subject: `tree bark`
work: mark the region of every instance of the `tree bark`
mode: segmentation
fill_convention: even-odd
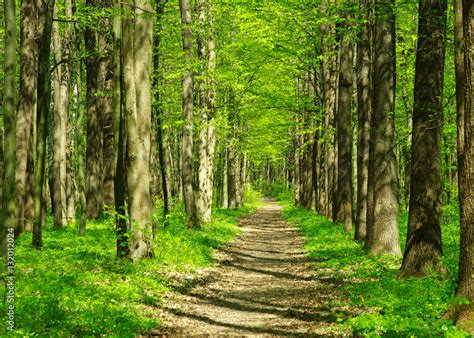
[[[399,277],[422,276],[429,274],[431,270],[440,271],[439,259],[442,255],[441,228],[442,187],[441,180],[441,162],[442,108],[446,30],[447,0],[420,0],[419,7],[418,41],[416,61],[413,122],[412,142],[410,198],[407,243],[402,265],[399,273]]]
[[[32,221],[26,217],[26,205],[28,186],[28,158],[32,156],[32,149],[30,145],[32,141],[33,118],[36,107],[36,65],[37,49],[35,39],[37,14],[36,1],[26,0],[22,0],[20,10],[20,76],[16,132],[16,152],[17,156],[16,171],[16,186],[17,224],[14,234],[19,235],[24,231],[27,223]]]
[[[15,99],[16,89],[15,85],[16,67],[16,11],[15,0],[4,0],[5,20],[5,35],[4,66],[3,118],[4,138],[3,144],[4,154],[4,166],[2,188],[2,212],[0,226],[1,252],[2,256],[6,256],[7,252],[7,236],[13,234],[16,224],[16,179],[15,175],[16,165],[16,114]]]
[[[465,113],[464,115],[465,104],[464,100],[465,92],[464,56],[463,11],[463,0],[454,0],[454,20],[455,42],[455,65],[456,87],[456,97],[457,119],[457,142],[458,164],[458,177],[460,177],[460,173],[461,163],[459,163],[460,155],[464,153],[464,125]]]
[[[367,243],[369,254],[374,255],[390,254],[401,255],[398,224],[397,172],[394,139],[394,118],[395,76],[396,55],[395,50],[395,19],[393,11],[394,0],[382,0],[376,3],[376,13],[374,37],[374,67],[373,84],[378,90],[373,93],[373,114],[371,130],[371,147],[373,147],[369,161],[373,161],[373,180],[369,180],[369,184],[373,184],[373,201],[373,207],[369,204],[368,208],[369,212],[373,212],[373,226],[367,228],[373,233],[367,235],[370,239]]]
[[[156,124],[155,128],[156,130],[156,138],[158,149],[158,157],[162,188],[163,206],[163,217],[165,225],[167,224],[167,217],[169,213],[169,191],[167,173],[166,167],[164,137],[163,123],[164,121],[164,111],[162,101],[162,89],[163,73],[161,69],[160,56],[160,44],[161,40],[162,24],[161,22],[167,0],[158,0],[156,6],[157,19],[156,22],[156,27],[155,31],[159,31],[154,40],[154,69],[155,73],[153,86],[155,91],[154,119]]]
[[[352,80],[353,47],[349,33],[344,31],[340,47],[340,60],[338,103],[337,122],[337,144],[338,148],[337,169],[336,220],[344,225],[345,230],[349,232],[352,230],[352,138],[351,115]],[[345,26],[349,26],[347,22],[350,19],[350,15],[346,15],[344,19],[346,22]]]
[[[27,160],[26,171],[26,182],[25,199],[24,216],[25,222],[24,231],[32,232],[33,228],[34,212],[34,196],[35,172],[34,165],[35,167],[34,158],[34,147],[35,141],[32,135],[29,139]],[[36,103],[33,112],[34,114],[32,123],[35,123],[36,109]],[[35,102],[36,100],[36,94],[37,88],[35,91]],[[35,81],[36,84],[36,78]]]
[[[152,244],[153,235],[151,223],[150,170],[151,114],[151,77],[153,20],[145,16],[147,11],[151,11],[150,6],[147,1],[135,0],[135,31],[133,27],[133,22],[131,18],[123,18],[123,43],[122,48],[123,60],[124,92],[127,142],[126,169],[128,196],[128,205],[130,221],[130,252],[129,257],[134,261],[154,256]]]
[[[114,206],[114,181],[116,160],[116,156],[114,134],[114,128],[113,89],[113,75],[114,65],[112,49],[113,49],[112,35],[110,34],[112,29],[112,23],[110,18],[105,18],[103,32],[98,34],[98,42],[99,50],[102,55],[99,60],[98,89],[101,94],[97,102],[98,108],[102,113],[103,151],[103,204],[109,206]],[[101,0],[101,8],[113,8],[113,1],[110,0]]]
[[[232,137],[227,144],[227,197],[228,195],[227,201],[227,205],[229,209],[237,209],[237,160],[236,139]],[[229,118],[231,125],[233,119]]]
[[[459,190],[461,217],[461,232],[459,274],[458,288],[455,294],[459,297],[463,297],[469,300],[470,304],[462,307],[459,311],[457,321],[457,325],[471,333],[473,332],[472,324],[474,317],[474,252],[474,203],[474,99],[474,3],[471,1],[463,0],[463,10],[464,60],[464,148],[462,153],[459,153],[460,170],[459,175]]]
[[[368,173],[370,130],[370,121],[372,113],[371,97],[372,91],[371,84],[372,80],[371,67],[372,62],[371,51],[371,40],[370,27],[372,0],[362,0],[360,3],[360,10],[365,21],[359,34],[359,40],[357,50],[357,84],[358,106],[358,136],[357,169],[357,215],[355,237],[356,240],[364,240],[366,235],[367,209]]]
[[[114,151],[116,154],[116,163],[114,179],[114,199],[116,216],[115,220],[116,224],[116,251],[117,257],[122,258],[127,257],[130,253],[128,239],[128,231],[126,217],[126,184],[125,149],[126,147],[124,135],[123,101],[122,88],[122,83],[123,79],[122,72],[122,62],[121,58],[122,50],[122,21],[121,16],[114,16],[113,21],[113,36],[114,40],[113,53],[114,65],[113,80],[114,84],[113,89],[114,129]],[[122,11],[122,5],[115,2],[114,10]]]
[[[313,156],[312,152],[313,146],[313,139],[312,134],[305,130],[304,133],[306,133],[302,137],[302,141],[303,141],[300,160],[300,180],[301,184],[300,191],[300,200],[299,202],[300,206],[308,210],[312,210],[313,200]],[[309,120],[309,113],[305,113],[303,118],[304,120],[303,124],[305,129],[311,128]]]
[[[245,154],[240,154],[239,158],[237,162],[238,169],[237,180],[237,208],[239,208],[243,207],[244,203],[244,192],[245,180],[246,162],[246,158]]]
[[[335,147],[335,120],[336,98],[337,72],[337,52],[334,45],[335,25],[327,23],[320,27],[323,38],[323,43],[322,50],[324,57],[322,61],[323,83],[324,126],[324,140],[322,152],[325,161],[321,162],[323,165],[320,171],[320,182],[319,187],[320,195],[320,210],[322,214],[328,218],[332,218],[333,212],[333,198],[335,190],[335,170],[336,166]],[[328,2],[326,10],[329,16],[329,10],[332,1]]]
[[[207,99],[208,122],[207,133],[207,178],[208,184],[205,198],[207,206],[207,217],[210,217],[212,211],[212,207],[214,186],[214,177],[215,157],[217,137],[216,124],[216,116],[217,112],[216,105],[216,71],[217,63],[216,40],[215,17],[214,9],[212,3],[208,2],[208,14],[209,36],[207,45],[208,49],[208,62],[207,66],[208,74]]]
[[[207,100],[207,81],[208,47],[206,42],[207,32],[206,28],[207,16],[207,5],[205,0],[198,0],[197,5],[198,27],[198,56],[200,68],[199,93],[199,109],[200,113],[199,134],[199,145],[198,152],[199,164],[197,168],[198,188],[196,203],[198,219],[202,223],[206,223],[211,220],[212,200],[208,201],[208,192],[211,187],[212,190],[212,183],[207,179],[209,178],[208,171],[213,169],[208,167],[209,163],[209,125],[209,114]]]
[[[66,201],[66,166],[67,162],[66,153],[66,144],[67,122],[69,107],[69,82],[70,76],[68,76],[67,64],[63,64],[63,44],[62,37],[59,26],[59,22],[54,21],[52,31],[55,68],[53,82],[53,135],[52,150],[53,154],[52,167],[53,197],[52,199],[53,203],[54,227],[61,228],[67,224],[66,215],[67,208]],[[59,17],[58,8],[58,4],[55,4],[53,17]],[[63,87],[63,79],[65,83]]]
[[[38,2],[38,40],[41,47],[38,51],[37,91],[36,141],[35,179],[34,198],[34,217],[32,246],[39,249],[43,246],[42,239],[43,209],[45,202],[43,198],[43,191],[45,184],[46,150],[47,124],[48,114],[51,98],[50,63],[50,49],[53,18],[54,0],[42,0]]]
[[[86,160],[86,198],[87,200],[86,213],[88,219],[98,219],[102,213],[104,201],[103,194],[103,121],[102,111],[98,107],[98,80],[99,60],[97,54],[97,35],[92,27],[87,26],[85,32],[85,47],[88,54],[86,61],[87,87],[87,137]],[[92,11],[97,5],[97,0],[87,0],[86,4]]]
[[[181,15],[182,31],[183,49],[186,67],[183,79],[182,110],[182,119],[184,123],[182,131],[181,144],[181,167],[183,194],[188,227],[199,227],[199,222],[195,200],[195,193],[193,185],[193,114],[194,104],[193,89],[194,85],[193,70],[192,70],[194,61],[193,52],[193,37],[191,12],[189,0],[180,0],[179,2]]]
[[[79,60],[76,65],[75,73],[76,81],[76,88],[77,92],[76,101],[75,140],[76,147],[75,151],[76,167],[75,165],[77,190],[78,197],[77,212],[79,222],[78,226],[79,230],[79,235],[81,236],[85,235],[87,218],[86,213],[86,203],[87,205],[85,183],[86,185],[84,161],[84,123],[85,113],[83,108],[82,73],[82,60]],[[75,46],[77,50],[81,50],[82,46],[82,41],[81,36],[76,30],[75,39]]]
[[[74,160],[75,156],[74,151],[76,138],[75,137],[74,118],[75,118],[70,109],[71,95],[71,89],[73,73],[72,63],[73,51],[73,47],[76,40],[73,23],[67,22],[64,34],[64,53],[63,58],[66,59],[64,72],[62,85],[65,92],[67,89],[68,111],[68,119],[66,127],[69,129],[66,135],[67,150],[66,153],[67,158],[66,171],[66,219],[68,223],[74,222],[76,214],[75,209],[75,195],[76,191],[74,179],[74,168],[75,164]],[[75,5],[75,0],[66,0],[65,4],[66,18],[73,18]]]

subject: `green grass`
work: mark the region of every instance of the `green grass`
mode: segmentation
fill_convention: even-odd
[[[464,337],[468,334],[456,328],[452,322],[439,319],[446,311],[453,298],[456,282],[459,251],[459,231],[456,207],[445,207],[444,212],[443,238],[444,254],[443,261],[450,273],[446,279],[435,275],[420,279],[412,278],[401,280],[397,279],[397,273],[401,263],[401,258],[392,256],[368,257],[363,250],[363,244],[353,241],[353,234],[346,233],[342,226],[337,226],[323,217],[313,212],[293,207],[293,195],[280,189],[278,195],[284,210],[284,218],[290,223],[300,228],[306,238],[306,249],[316,265],[315,273],[333,278],[341,283],[341,291],[350,301],[347,305],[355,316],[340,319],[339,328],[346,332],[357,335],[378,336],[418,336],[422,337],[438,335],[456,337]],[[404,213],[400,218],[400,233],[403,250],[406,239],[407,217]]]
[[[62,230],[52,230],[50,223],[44,233],[44,248],[39,252],[31,247],[31,234],[24,234],[16,241],[15,252],[16,297],[15,302],[16,336],[38,335],[43,336],[87,336],[108,335],[131,337],[160,326],[157,309],[162,303],[164,293],[177,283],[172,276],[195,273],[198,269],[209,267],[213,262],[213,250],[234,238],[240,231],[237,225],[239,217],[251,211],[257,204],[258,194],[249,191],[246,207],[238,210],[216,210],[213,214],[213,221],[199,230],[190,230],[185,227],[182,207],[177,206],[171,215],[168,227],[159,229],[155,242],[155,257],[135,264],[115,257],[114,221],[110,216],[100,221],[87,223],[87,236],[77,237],[77,230],[72,226]],[[6,319],[5,304],[1,305],[1,317]],[[5,336],[6,325],[0,325],[0,336]]]

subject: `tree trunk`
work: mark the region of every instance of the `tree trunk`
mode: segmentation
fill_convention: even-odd
[[[238,166],[239,167],[237,180],[238,178],[237,193],[237,207],[239,208],[243,207],[244,203],[244,194],[245,182],[246,162],[246,158],[245,154],[241,154],[239,157]]]
[[[208,62],[207,66],[208,72],[207,101],[208,120],[207,143],[207,179],[208,181],[206,195],[205,199],[208,207],[207,212],[210,218],[212,208],[214,185],[214,177],[215,157],[217,137],[216,130],[216,115],[217,111],[216,106],[216,75],[217,59],[216,44],[215,17],[212,3],[208,3],[208,14],[209,36],[207,45],[208,47]]]
[[[460,171],[459,172],[459,190],[461,217],[461,240],[460,247],[459,280],[456,295],[468,299],[470,303],[459,310],[457,321],[457,325],[467,330],[472,334],[473,329],[472,324],[474,317],[474,249],[474,199],[474,150],[474,36],[474,2],[465,0],[467,1],[463,1],[464,53],[464,147],[463,152],[459,154]]]
[[[358,110],[358,142],[357,165],[357,215],[355,237],[356,240],[364,240],[366,235],[367,209],[368,171],[370,131],[370,121],[372,113],[371,96],[371,60],[371,40],[370,27],[372,0],[362,0],[360,3],[360,9],[365,22],[359,34],[359,40],[357,50],[357,78]]]
[[[35,182],[34,161],[34,145],[35,141],[33,137],[30,137],[29,139],[27,160],[26,171],[26,180],[25,201],[24,214],[25,224],[24,230],[28,232],[32,232],[33,228],[34,212],[34,186]],[[35,123],[36,109],[36,103],[33,110],[34,114],[32,123]],[[35,94],[35,102],[36,100],[36,92]],[[35,81],[36,84],[36,78]]]
[[[76,65],[76,86],[77,90],[76,103],[75,137],[76,148],[75,150],[76,168],[75,166],[76,174],[76,179],[78,199],[77,210],[78,218],[79,222],[78,226],[79,230],[79,235],[81,236],[85,235],[87,218],[86,213],[86,202],[87,204],[85,186],[86,181],[85,179],[84,156],[84,123],[85,113],[83,108],[82,73],[82,60],[79,60]],[[81,40],[81,36],[76,30],[75,39],[75,46],[77,50],[81,50],[82,46]]]
[[[36,1],[26,0],[22,0],[20,10],[20,76],[16,131],[16,152],[17,156],[16,171],[16,189],[17,225],[15,229],[15,234],[19,236],[25,229],[26,223],[32,220],[26,218],[26,211],[25,213],[28,185],[28,174],[27,170],[28,162],[28,158],[32,156],[32,148],[29,146],[32,140],[33,118],[36,106],[36,44],[35,39],[37,14]]]
[[[163,78],[163,73],[161,69],[160,58],[160,47],[162,27],[162,18],[165,8],[166,0],[158,0],[156,7],[157,18],[155,31],[159,32],[154,39],[154,67],[155,73],[153,86],[155,90],[154,116],[156,133],[156,138],[158,149],[158,157],[162,188],[163,206],[163,215],[164,223],[167,224],[167,217],[169,213],[169,204],[168,183],[165,156],[166,156],[165,151],[163,132],[164,110],[161,100],[163,99],[161,94],[163,90],[162,86]]]
[[[36,141],[36,148],[34,202],[34,219],[32,245],[38,249],[42,247],[42,238],[43,208],[45,204],[43,197],[43,191],[45,184],[46,148],[47,126],[48,113],[50,105],[51,97],[50,64],[50,52],[54,0],[38,1],[38,39],[40,47],[38,51],[37,91]]]
[[[337,142],[338,146],[337,169],[336,219],[344,225],[345,230],[349,232],[352,230],[352,138],[351,115],[352,80],[353,47],[349,33],[345,31],[340,46],[340,54],[339,86],[338,99],[337,126]],[[350,20],[350,15],[345,15],[345,21]],[[345,27],[346,31],[349,28]]]
[[[429,274],[431,270],[440,271],[439,258],[442,254],[441,229],[442,188],[441,179],[441,146],[442,106],[444,71],[447,0],[420,0],[419,7],[418,40],[416,60],[414,102],[412,142],[410,199],[407,242],[402,265],[399,273],[399,277],[422,276]]]
[[[300,206],[308,210],[312,210],[313,198],[313,164],[312,157],[313,159],[312,148],[312,138],[310,133],[306,132],[303,138],[304,142],[300,160],[300,180],[301,184],[300,199]],[[306,128],[309,128],[309,124],[305,122]],[[306,120],[308,120],[310,116],[306,116]]]
[[[206,41],[207,32],[206,27],[207,16],[206,13],[206,1],[202,0],[198,0],[197,5],[197,14],[199,22],[198,47],[198,54],[200,69],[199,92],[199,107],[200,113],[199,136],[199,146],[198,153],[199,163],[197,175],[198,179],[198,185],[199,189],[196,195],[196,201],[197,213],[200,223],[206,223],[211,220],[212,200],[208,201],[208,194],[209,188],[212,188],[212,183],[207,179],[209,178],[208,171],[213,169],[208,167],[209,163],[208,153],[209,145],[209,125],[209,114],[207,100],[207,75],[208,53]]]
[[[116,251],[117,257],[122,258],[127,257],[130,253],[128,239],[128,231],[126,217],[126,185],[125,148],[126,146],[124,136],[123,99],[122,92],[122,64],[121,59],[122,47],[122,21],[121,16],[114,16],[113,21],[113,34],[114,40],[113,53],[114,65],[113,80],[114,84],[113,89],[114,129],[114,151],[116,154],[116,163],[114,179],[114,199],[116,216],[115,220],[116,224]],[[122,4],[116,3],[113,8],[118,11],[122,10]]]
[[[189,0],[179,0],[181,16],[182,30],[183,50],[185,59],[186,67],[183,79],[183,88],[182,101],[183,105],[182,114],[182,119],[184,123],[182,131],[181,146],[181,167],[183,194],[188,227],[199,227],[199,221],[195,201],[195,194],[193,184],[193,107],[194,103],[193,92],[194,82],[192,69],[194,64],[193,51],[193,42],[192,21]]]
[[[237,208],[237,152],[235,144],[236,140],[232,138],[228,143],[227,154],[228,154],[227,159],[227,197],[228,205],[227,205],[229,209],[233,209]]]
[[[373,211],[368,205],[368,210],[373,213],[373,226],[367,228],[372,232],[369,236],[368,247],[369,254],[374,255],[390,254],[401,255],[398,224],[397,172],[394,139],[394,115],[395,79],[395,19],[393,11],[394,0],[382,0],[376,4],[376,13],[374,37],[374,65],[373,84],[378,90],[373,93],[373,114],[371,130],[372,149],[369,160],[373,162],[373,180],[369,180],[369,184],[373,184]]]
[[[103,113],[103,167],[104,171],[103,178],[103,199],[104,197],[103,204],[110,206],[114,205],[114,182],[115,170],[116,154],[114,146],[114,134],[113,97],[109,94],[108,94],[100,98],[100,106]],[[113,63],[110,56],[106,56],[106,60],[101,61],[101,74],[106,75],[106,79],[101,76],[98,77],[105,82],[100,81],[104,88],[101,91],[108,93],[113,92],[113,83],[112,79]],[[109,50],[111,46],[104,47]]]
[[[464,142],[465,116],[464,112],[465,106],[465,91],[464,56],[463,11],[463,0],[454,0],[454,20],[455,42],[455,64],[456,86],[456,96],[457,118],[457,143],[458,165],[458,182],[459,182],[461,163],[459,163],[459,159],[461,159],[461,155],[464,154]]]
[[[66,146],[67,122],[69,107],[69,85],[70,74],[67,68],[68,64],[63,64],[63,43],[58,21],[53,21],[52,35],[54,51],[54,61],[56,65],[54,72],[53,89],[53,140],[52,144],[53,158],[52,165],[53,199],[54,227],[60,228],[67,224],[66,215],[67,208],[66,199],[66,167],[67,163]],[[54,17],[59,17],[58,8],[58,4],[56,4],[54,10]],[[64,58],[68,57],[64,54]]]
[[[97,102],[98,108],[102,113],[103,151],[103,201],[104,205],[110,206],[114,205],[114,180],[115,174],[116,156],[114,134],[114,126],[113,87],[113,75],[114,65],[112,49],[113,49],[112,42],[110,36],[112,26],[111,19],[107,18],[104,24],[104,28],[105,32],[98,34],[98,41],[99,51],[103,54],[99,61],[98,85],[98,89],[101,94]],[[109,0],[101,0],[101,4],[103,8],[109,8],[113,7],[113,1]]]
[[[297,120],[297,124],[295,125],[295,129],[293,142],[294,154],[295,171],[294,175],[295,195],[295,203],[294,203],[296,207],[300,207],[300,197],[302,193],[301,190],[301,162],[300,149],[299,151],[300,145],[300,137],[298,129],[298,123],[301,122]]]
[[[146,11],[151,11],[149,4],[144,1],[135,1],[135,30],[133,30],[133,20],[129,18],[123,18],[123,39],[122,43],[125,110],[127,141],[126,169],[128,196],[128,205],[130,221],[130,258],[135,261],[153,256],[152,240],[153,236],[150,218],[151,214],[150,181],[150,168],[151,116],[151,77],[153,21],[145,16]]]
[[[7,253],[7,237],[13,234],[16,224],[16,179],[15,175],[16,165],[16,114],[15,99],[16,89],[15,85],[16,67],[16,17],[15,0],[4,0],[5,20],[5,35],[4,66],[3,118],[4,138],[3,146],[4,152],[4,165],[2,191],[2,212],[0,226],[1,254],[5,257]]]
[[[63,57],[66,60],[64,64],[62,79],[62,90],[64,94],[63,99],[63,105],[67,107],[66,114],[67,118],[65,126],[67,132],[65,136],[66,148],[66,186],[65,190],[66,194],[66,208],[65,215],[67,224],[75,221],[75,197],[74,174],[74,158],[75,128],[73,128],[74,117],[70,110],[71,94],[71,86],[73,73],[72,63],[74,38],[74,28],[72,23],[66,23],[64,34],[64,39],[63,48],[64,52]],[[67,18],[73,18],[74,0],[65,0],[65,12]]]
[[[103,120],[102,112],[98,107],[98,98],[97,94],[98,90],[99,60],[97,54],[97,35],[91,26],[87,26],[85,32],[85,47],[88,54],[86,61],[87,85],[87,137],[86,160],[86,198],[87,202],[86,209],[86,214],[88,219],[98,219],[103,211],[103,205],[104,201],[103,194]],[[97,0],[87,0],[86,3],[92,9],[97,6]]]
[[[334,139],[336,98],[337,62],[336,51],[331,36],[335,34],[335,27],[331,24],[323,24],[320,29],[324,39],[322,50],[325,57],[322,61],[323,83],[324,126],[324,140],[322,154],[325,160],[320,171],[320,182],[319,186],[320,196],[320,209],[322,214],[328,218],[332,218],[333,212],[333,199],[335,188],[335,164],[336,164]],[[326,5],[331,7],[331,4]]]

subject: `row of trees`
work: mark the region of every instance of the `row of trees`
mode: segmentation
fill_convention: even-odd
[[[313,40],[313,47],[322,54],[322,59],[307,64],[306,73],[299,80],[299,91],[313,102],[295,113],[294,145],[290,150],[286,166],[273,165],[277,174],[271,180],[284,180],[296,188],[296,205],[308,209],[312,209],[341,224],[350,232],[355,224],[355,240],[363,240],[369,255],[401,254],[399,228],[399,206],[404,204],[403,194],[407,195],[409,216],[407,241],[399,277],[428,276],[433,270],[444,274],[444,268],[439,260],[442,255],[441,227],[443,198],[443,172],[442,159],[443,135],[442,128],[445,121],[443,111],[449,104],[444,99],[448,6],[448,2],[441,0],[421,0],[418,5],[417,39],[414,46],[415,56],[412,113],[409,118],[411,134],[411,145],[404,155],[396,138],[396,100],[406,100],[397,96],[397,37],[396,22],[397,5],[393,0],[352,2],[327,0],[317,8],[333,20],[319,20],[320,40]],[[453,185],[458,181],[461,218],[461,249],[458,296],[473,300],[473,264],[472,169],[472,142],[469,130],[472,126],[471,88],[472,28],[473,4],[469,1],[454,1],[455,46],[453,56],[456,71],[457,143],[457,179],[450,178]],[[397,160],[409,159],[400,165]],[[356,94],[357,106],[352,104]]]
[[[400,276],[425,275],[432,269],[441,271],[441,206],[455,203],[458,182],[462,232],[459,295],[472,300],[472,174],[472,92],[470,76],[472,68],[472,4],[466,0],[420,0],[419,4],[394,0],[358,1],[321,0],[257,2],[249,0],[235,4],[218,0],[131,0],[116,2],[109,0],[4,0],[3,69],[3,127],[1,160],[2,208],[1,236],[4,249],[7,229],[14,228],[17,235],[33,230],[33,246],[41,248],[47,210],[52,209],[54,227],[61,228],[75,221],[81,235],[85,234],[87,221],[101,218],[106,206],[113,206],[116,215],[117,255],[135,260],[153,256],[153,234],[166,220],[171,208],[183,200],[188,227],[197,227],[209,221],[213,206],[235,208],[243,204],[243,185],[249,181],[263,190],[279,179],[296,188],[296,205],[319,212],[343,225],[350,232],[355,224],[355,239],[364,241],[370,255],[401,254],[398,223],[399,206],[409,209],[409,234]],[[153,223],[154,201],[163,202],[162,222]],[[452,46],[456,53],[444,53]]]
[[[153,255],[153,234],[158,225],[151,222],[155,196],[164,201],[163,220],[165,225],[171,202],[182,198],[190,228],[210,221],[214,190],[218,191],[218,206],[236,208],[243,205],[243,183],[247,160],[237,148],[238,118],[235,111],[216,116],[216,71],[217,61],[215,16],[213,5],[207,1],[168,3],[168,1],[129,1],[118,4],[108,0],[66,1],[20,1],[19,55],[17,57],[16,1],[5,2],[4,106],[2,160],[3,240],[7,229],[14,228],[16,236],[32,230],[34,247],[41,248],[47,209],[52,208],[54,228],[61,228],[77,220],[80,235],[85,235],[87,220],[99,219],[108,206],[114,206],[117,220],[117,255],[137,260]],[[175,100],[180,85],[182,106],[179,115],[167,106],[166,89],[172,88],[171,100]],[[222,101],[229,106],[235,105],[235,92],[230,86],[225,86]],[[165,31],[164,25],[176,19],[176,8],[180,14],[180,30]],[[226,142],[217,146],[217,123]],[[181,32],[181,49],[174,45],[177,32]],[[219,159],[219,171],[215,178],[214,159]],[[165,55],[170,50],[182,57],[176,58]],[[166,80],[170,72],[174,78],[171,84]]]

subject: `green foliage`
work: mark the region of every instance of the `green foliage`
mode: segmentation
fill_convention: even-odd
[[[155,258],[135,263],[115,257],[114,218],[107,217],[100,221],[88,223],[87,236],[77,237],[77,229],[53,230],[50,217],[44,236],[44,247],[41,252],[31,248],[31,234],[25,234],[18,239],[15,250],[16,300],[16,335],[63,336],[83,336],[114,335],[122,337],[130,337],[146,332],[159,326],[158,307],[163,303],[163,294],[176,284],[176,276],[180,274],[193,274],[199,269],[206,268],[213,263],[213,249],[234,238],[240,231],[236,225],[238,217],[252,210],[257,204],[258,194],[249,191],[246,207],[238,210],[215,210],[212,221],[199,230],[191,230],[185,227],[182,208],[179,204],[170,215],[168,226],[159,229],[155,239]],[[4,303],[0,309],[0,316],[5,317],[6,308]],[[7,335],[4,324],[0,329],[0,336]]]
[[[445,313],[450,302],[455,301],[453,297],[456,284],[457,266],[459,247],[457,239],[459,235],[457,212],[449,208],[445,209],[445,222],[443,228],[444,262],[449,272],[448,278],[434,275],[423,279],[411,278],[400,280],[396,278],[401,262],[400,258],[391,256],[375,257],[368,257],[363,250],[363,244],[354,241],[353,236],[316,213],[293,207],[291,194],[280,192],[280,198],[284,207],[284,216],[287,221],[300,228],[306,238],[305,248],[316,264],[316,273],[322,277],[329,278],[340,286],[346,297],[351,300],[347,305],[351,314],[348,319],[341,319],[339,327],[355,335],[379,336],[428,336],[443,335],[455,337],[466,337],[466,333],[456,328],[452,322],[438,319]],[[403,215],[400,217],[402,244],[405,240],[407,217]]]

